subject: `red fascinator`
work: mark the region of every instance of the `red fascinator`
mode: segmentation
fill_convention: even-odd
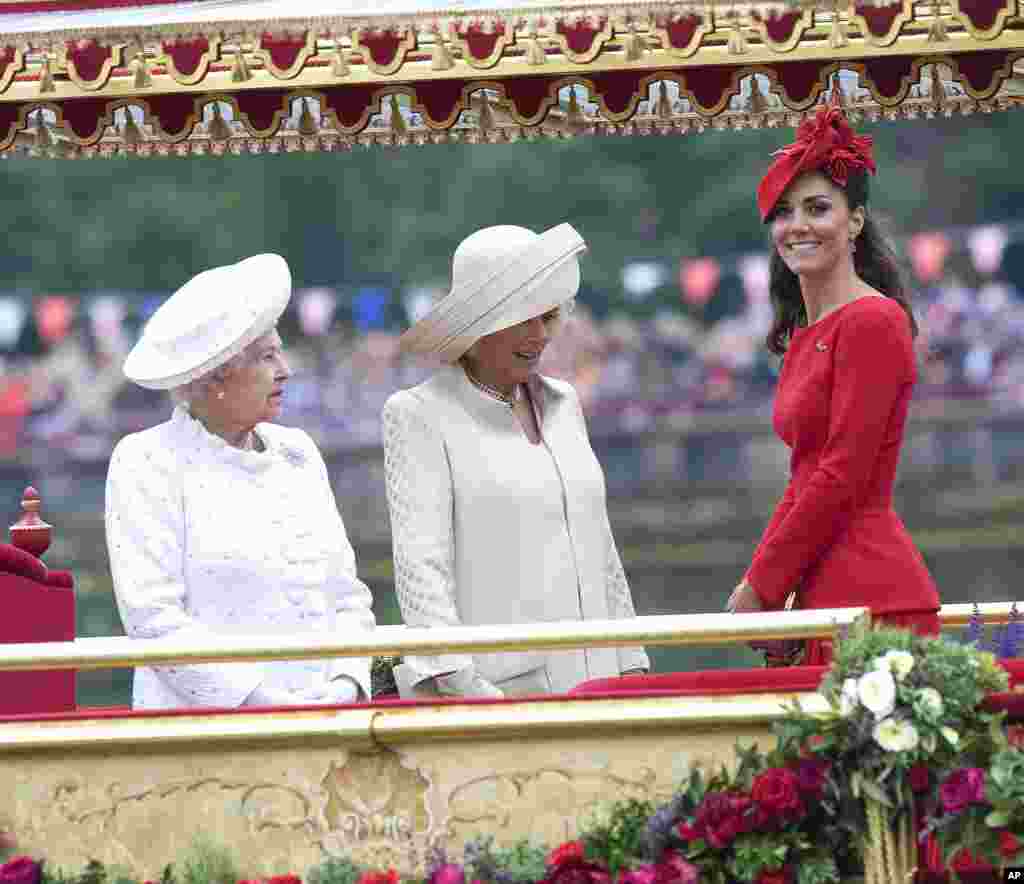
[[[837,186],[845,187],[851,172],[867,170],[874,175],[876,168],[872,153],[873,139],[869,136],[858,136],[851,127],[841,107],[834,101],[819,108],[815,116],[802,122],[798,128],[796,141],[773,155],[775,159],[760,183],[757,192],[758,207],[762,221],[766,220],[781,196],[797,176],[810,171],[823,171]]]

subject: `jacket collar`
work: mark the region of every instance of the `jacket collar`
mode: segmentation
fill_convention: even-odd
[[[437,380],[442,390],[466,407],[469,411],[489,421],[496,419],[498,415],[509,411],[509,407],[480,390],[469,381],[462,366],[456,363],[439,368]],[[526,385],[542,431],[546,415],[554,412],[565,397],[563,393],[547,378],[538,374],[531,374]]]

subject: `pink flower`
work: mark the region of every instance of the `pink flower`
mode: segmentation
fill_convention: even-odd
[[[962,768],[949,775],[940,787],[940,798],[945,812],[954,814],[963,812],[969,806],[973,804],[981,804],[985,803],[984,771],[978,768]]]
[[[29,857],[22,855],[11,859],[0,867],[0,884],[39,884],[41,877],[41,864]]]
[[[464,870],[460,865],[452,863],[447,863],[437,867],[428,879],[428,884],[465,884],[465,874]]]
[[[618,884],[656,884],[657,879],[655,866],[651,864],[645,864],[634,869],[622,870],[619,875]]]

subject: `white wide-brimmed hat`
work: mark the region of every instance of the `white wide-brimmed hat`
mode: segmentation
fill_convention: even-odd
[[[141,337],[124,362],[124,375],[140,386],[152,389],[171,389],[192,381],[227,361],[274,327],[286,307],[291,295],[291,275],[286,261],[277,254],[260,254],[235,263],[201,272],[186,283],[158,308],[145,326]]]
[[[400,345],[409,352],[436,354],[445,362],[455,362],[480,338],[543,314],[574,297],[580,285],[578,255],[586,249],[586,243],[571,225],[564,223],[539,234],[523,227],[504,225],[483,228],[462,241],[453,256],[452,289],[427,314],[401,336]]]

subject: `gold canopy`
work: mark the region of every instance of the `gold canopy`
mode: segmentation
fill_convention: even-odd
[[[855,120],[990,112],[1016,106],[1024,99],[1024,21],[1016,0],[814,2],[810,3],[655,2],[510,4],[403,2],[379,3],[264,0],[165,0],[18,0],[0,4],[0,150],[53,156],[207,154],[350,149],[355,144],[418,144],[452,139],[485,142],[591,134],[653,134],[790,125],[838,84]]]

